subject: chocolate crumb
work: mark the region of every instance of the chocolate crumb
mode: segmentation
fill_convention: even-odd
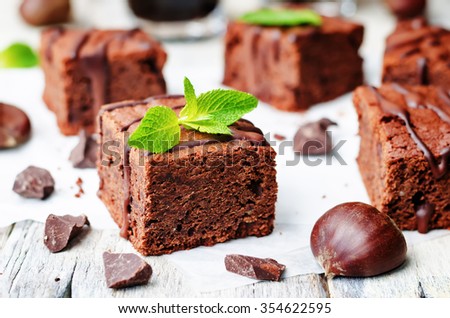
[[[51,252],[54,253],[61,251],[66,248],[70,240],[80,234],[85,224],[86,225],[90,225],[89,221],[85,215],[82,215],[77,217],[69,215],[59,216],[54,215],[50,214],[47,219],[45,224],[45,228],[44,243]]]
[[[147,284],[152,274],[152,267],[148,264],[137,255],[130,253],[114,253],[104,252],[103,257],[107,287],[116,289],[140,285]]]
[[[30,166],[17,175],[13,187],[13,191],[26,198],[35,198],[44,200],[52,194],[54,190],[55,181],[48,170],[33,166]]]
[[[236,274],[244,276],[255,279],[264,280],[279,281],[283,272],[286,267],[274,260],[269,258],[265,258],[265,259],[242,255],[236,254],[231,254],[225,256],[225,266],[227,270]]]
[[[68,159],[72,162],[74,168],[95,168],[96,166],[97,155],[98,149],[98,145],[96,139],[92,135],[88,135],[85,130],[81,130],[79,136],[79,142],[72,151]]]
[[[76,182],[77,187],[78,185],[78,191],[75,195],[76,198],[80,198],[84,193],[84,191],[82,187],[83,181],[79,176]]]
[[[327,131],[327,128],[332,125],[337,125],[336,123],[326,118],[324,118],[318,121],[307,123],[301,126],[298,130],[294,137],[294,152],[303,155],[324,155],[329,153],[332,149],[332,145],[330,135]]]
[[[282,141],[286,139],[286,137],[282,135],[278,134],[275,133],[273,136],[276,140]]]
[[[56,281],[54,282],[59,282],[60,280],[60,278],[58,277],[54,279]]]

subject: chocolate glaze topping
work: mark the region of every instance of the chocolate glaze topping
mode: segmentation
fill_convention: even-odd
[[[450,147],[446,148],[441,151],[441,158],[440,162],[436,159],[429,148],[417,134],[412,125],[410,119],[410,114],[408,110],[402,106],[393,103],[385,99],[374,87],[370,87],[371,90],[375,95],[383,112],[396,116],[403,120],[406,128],[413,141],[415,142],[417,146],[423,153],[430,165],[433,176],[437,179],[444,177],[447,174],[448,170],[450,154]],[[422,99],[422,97],[416,94],[397,84],[392,87],[404,96],[406,104],[409,108],[418,108],[420,107],[432,110],[444,121],[450,124],[448,121],[448,114],[444,115],[445,113],[440,110],[435,106],[430,104]]]
[[[420,233],[427,233],[428,229],[429,223],[434,213],[435,209],[434,205],[429,203],[430,202],[425,202],[424,204],[417,207],[416,210],[416,216],[418,231]]]
[[[244,140],[248,141],[254,145],[268,145],[261,130],[253,125],[249,120],[241,119],[229,127],[233,135],[222,135],[200,134],[202,139],[185,140],[181,140],[179,144],[172,148],[169,152],[178,151],[182,149],[195,147],[213,143],[224,142],[235,140]],[[129,218],[131,199],[130,189],[131,175],[131,170],[129,160],[130,152],[130,148],[127,144],[127,140],[124,140],[124,149],[123,167],[124,171],[123,176],[123,188],[124,198],[123,205],[122,224],[120,234],[123,238],[128,238],[129,234],[130,222]],[[109,112],[121,108],[138,106],[147,104],[158,99],[175,99],[182,98],[184,95],[163,95],[151,97],[140,101],[127,101],[108,105],[100,109],[99,114],[100,135],[102,131],[102,116],[105,112]],[[140,122],[143,117],[140,117],[133,120],[129,123],[121,127],[120,131],[125,132],[133,125]],[[176,105],[171,108],[178,113],[185,105]],[[195,136],[195,131],[189,131],[186,135],[190,134]],[[183,126],[181,131],[187,131]],[[102,143],[102,136],[100,136],[100,142]],[[146,155],[153,155],[147,152]]]
[[[57,26],[59,27],[55,27],[50,30],[51,34],[45,51],[45,57],[48,62],[51,63],[53,59],[53,55],[52,50],[54,44],[63,34],[65,30],[62,26]]]

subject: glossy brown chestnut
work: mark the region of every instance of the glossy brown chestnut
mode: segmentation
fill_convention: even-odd
[[[23,111],[16,107],[8,104],[0,103],[0,149],[14,148],[26,142],[30,138],[31,134],[31,126],[30,121],[28,117]]]
[[[60,23],[68,22],[70,15],[70,0],[24,0],[20,7],[20,13],[23,19],[29,24],[37,26]]]
[[[387,0],[387,3],[392,12],[398,17],[402,19],[405,18],[411,18],[420,15],[424,12],[426,5],[426,0]]]
[[[381,274],[400,266],[406,260],[407,245],[403,235],[392,219],[372,206],[357,202],[350,202],[336,206],[325,213],[316,223],[311,234],[311,248],[316,259],[323,267],[328,277],[341,276],[366,277]]]

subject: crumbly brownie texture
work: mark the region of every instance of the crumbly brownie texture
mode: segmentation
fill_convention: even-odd
[[[45,76],[45,86],[43,98],[49,109],[53,111],[56,115],[58,125],[62,133],[66,135],[73,135],[78,133],[80,129],[85,129],[90,133],[95,131],[96,116],[101,105],[112,102],[130,99],[141,99],[153,95],[166,93],[166,86],[162,73],[162,69],[166,59],[166,55],[159,43],[140,30],[87,30],[65,29],[58,27],[43,31],[41,39],[40,59]]]
[[[128,238],[136,249],[144,255],[159,255],[203,245],[208,246],[231,239],[249,236],[263,236],[272,233],[277,192],[275,164],[275,152],[266,141],[261,131],[246,120],[241,120],[230,126],[233,136],[217,135],[210,135],[182,129],[181,143],[170,151],[162,154],[153,154],[126,146],[126,138],[137,126],[149,107],[156,105],[166,105],[178,111],[184,106],[185,101],[183,96],[163,96],[140,101],[123,102],[104,106],[99,113],[101,137],[103,152],[99,161],[98,169],[101,182],[99,196],[109,210],[114,220],[121,228],[121,235]]]
[[[450,88],[450,31],[444,29],[439,27],[428,25],[424,18],[417,18],[412,20],[399,22],[395,31],[387,39],[383,70],[383,83],[395,82],[410,85],[435,85]]]
[[[361,141],[358,163],[362,177],[373,205],[393,218],[402,230],[415,230],[424,233],[431,229],[450,229],[450,175],[449,171],[450,157],[450,92],[446,89],[427,86],[401,86],[397,84],[385,84],[381,88],[361,87],[356,90],[354,96],[354,103],[358,113]]]
[[[263,101],[273,105],[280,110],[293,111],[304,110],[317,103],[328,101],[354,89],[363,82],[362,60],[358,53],[363,37],[363,26],[340,19],[323,17],[323,25],[319,27],[306,26],[298,27],[265,27],[237,22],[233,22],[229,24],[226,36],[225,67],[224,84],[253,94]]]

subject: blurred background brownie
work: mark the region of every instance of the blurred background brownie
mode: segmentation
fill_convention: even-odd
[[[292,111],[304,110],[315,104],[333,99],[352,90],[363,83],[362,58],[357,54],[363,39],[363,26],[343,19],[323,17],[322,26],[268,27],[254,25],[236,21],[229,24],[225,40],[226,44],[224,84],[253,94],[263,101],[268,103],[281,110]]]
[[[400,21],[395,30],[387,39],[383,70],[383,82],[394,82],[412,85],[434,85],[443,86],[450,89],[450,31],[436,26],[429,25],[424,18],[416,18],[416,19]]]
[[[129,99],[141,99],[153,95],[166,93],[166,84],[161,71],[166,60],[166,54],[159,43],[138,29],[128,30],[86,30],[66,29],[57,27],[45,30],[42,34],[40,54],[42,67],[45,74],[45,88],[43,97],[49,109],[55,112],[58,125],[62,133],[66,135],[73,135],[78,133],[81,128],[94,133],[97,113],[101,105],[112,102]]]
[[[164,154],[152,154],[142,150],[127,147],[127,137],[136,129],[148,108],[157,105],[165,105],[179,112],[185,104],[184,96],[163,96],[141,101],[123,102],[104,106],[100,111],[101,144],[105,145],[98,166],[100,182],[99,198],[104,202],[116,223],[121,227],[121,235],[129,239],[135,248],[144,255],[155,255],[166,254],[203,245],[208,246],[231,239],[249,236],[262,236],[270,234],[273,228],[277,190],[275,162],[275,152],[267,142],[261,131],[251,123],[242,119],[229,127],[233,135],[213,135],[182,129],[180,144]]]
[[[361,87],[356,90],[354,96],[354,103],[358,113],[361,144],[358,162],[361,174],[371,200],[374,206],[394,219],[402,230],[418,230],[423,233],[431,229],[450,229],[450,175],[449,171],[450,159],[450,99],[449,92],[443,89],[429,86],[401,86],[397,84],[385,84],[379,90],[372,87]]]

